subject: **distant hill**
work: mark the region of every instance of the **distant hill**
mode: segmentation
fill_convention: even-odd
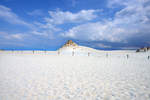
[[[100,51],[102,50],[97,50],[89,47],[83,46],[81,46],[77,44],[71,40],[68,40],[62,47],[57,50],[60,51],[76,51],[83,52],[81,51],[89,52],[93,52]]]
[[[62,48],[67,47],[77,47],[78,45],[74,42],[72,40],[68,40],[62,47]]]
[[[137,49],[136,52],[145,52],[150,51],[150,47],[142,47],[144,48]]]

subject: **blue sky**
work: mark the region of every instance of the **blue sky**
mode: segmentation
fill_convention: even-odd
[[[0,0],[0,49],[6,49],[27,50],[31,49],[44,50],[56,50],[62,45],[69,39],[71,39],[80,45],[88,46],[93,48],[100,49],[110,50],[115,49],[134,49],[146,46],[150,46],[150,0]]]

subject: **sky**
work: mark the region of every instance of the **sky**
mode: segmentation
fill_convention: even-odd
[[[135,49],[146,46],[150,46],[150,0],[0,0],[0,49],[13,50],[56,50],[62,46],[67,40],[72,40],[78,44],[84,46],[93,47],[91,48],[106,50],[131,49]]]

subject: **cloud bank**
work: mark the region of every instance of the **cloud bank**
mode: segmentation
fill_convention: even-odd
[[[77,23],[87,21],[89,21],[96,18],[97,17],[98,17],[96,13],[97,12],[100,10],[96,10],[90,9],[92,10],[82,10],[76,13],[73,13],[68,11],[64,12],[59,10],[55,11],[49,11],[50,18],[45,18],[46,21],[53,24],[57,24],[72,23]]]
[[[13,12],[12,11],[11,9],[5,6],[1,5],[0,6],[0,18],[8,22],[8,23],[15,24],[24,25],[30,27],[31,27],[31,25],[20,18],[18,15]]]
[[[114,5],[118,5],[117,7],[123,6],[123,8],[115,13],[113,18],[111,20],[109,19],[105,19],[102,21],[98,21],[94,23],[87,23],[80,25],[74,27],[63,33],[62,36],[76,39],[94,41],[101,41],[118,42],[127,43],[133,39],[135,38],[146,43],[148,41],[150,41],[150,39],[146,39],[145,37],[149,37],[150,35],[150,13],[150,4],[147,3],[150,1],[146,0],[131,0],[133,1],[125,0],[126,1],[118,0],[110,0],[108,4],[112,7]],[[116,8],[112,8],[110,9],[114,9]]]

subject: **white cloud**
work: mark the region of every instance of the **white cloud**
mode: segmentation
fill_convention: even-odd
[[[19,33],[9,34],[10,33],[0,31],[0,38],[12,40],[16,39],[14,40],[23,40],[27,35],[28,34],[23,34]]]
[[[49,11],[50,17],[51,18],[45,18],[46,22],[47,23],[41,24],[43,23],[36,22],[34,23],[38,28],[32,32],[33,34],[46,36],[50,35],[51,37],[55,37],[58,32],[62,32],[63,30],[57,26],[58,24],[71,23],[77,23],[85,21],[88,21],[93,19],[97,17],[96,12],[98,12],[98,10],[82,10],[76,13],[74,13],[67,11],[65,12],[58,10],[55,11],[57,12],[53,11]]]
[[[9,38],[12,38],[22,40],[24,36],[23,34],[13,34],[9,36],[11,37]]]
[[[120,33],[124,31],[123,29],[119,28],[113,29],[113,27],[110,23],[106,22],[108,23],[102,23],[98,22],[96,23],[92,23],[84,24],[74,27],[66,32],[62,34],[61,35],[65,37],[70,37],[76,39],[84,40],[95,41],[95,40],[99,41],[103,40],[104,41],[119,42],[122,40],[119,38],[119,34],[117,37],[118,32],[120,32]]]
[[[52,18],[46,18],[45,17],[46,21],[45,23],[35,22],[34,23],[35,28],[29,33],[31,33],[35,35],[38,35],[47,37],[52,39],[53,38],[57,37],[57,35],[61,32],[63,32],[63,28],[62,30],[58,25],[58,24],[71,23],[78,23],[84,21],[88,21],[93,19],[97,17],[96,12],[98,12],[98,10],[82,10],[77,13],[73,13],[69,12],[70,11],[65,12],[58,10],[55,12],[49,11],[49,13],[51,17]]]
[[[26,22],[21,19],[13,12],[12,11],[11,9],[2,5],[0,5],[0,18],[12,24],[19,24],[24,25],[29,27],[33,26],[32,25]]]
[[[36,31],[35,30],[30,33],[37,35],[47,36],[47,34],[42,32]]]
[[[29,32],[35,35],[43,36],[49,39],[54,39],[55,37],[53,33],[51,33],[53,32],[49,30],[37,31],[39,30],[36,30]]]
[[[130,50],[135,50],[140,48],[138,47],[121,47],[121,49]]]
[[[82,10],[76,13],[73,13],[68,11],[64,12],[59,10],[55,11],[57,12],[53,11],[49,11],[49,16],[50,14],[51,18],[45,18],[45,19],[48,23],[57,24],[72,23],[76,23],[85,21],[89,21],[95,19],[97,16],[96,12],[100,11],[98,10]]]
[[[50,39],[54,39],[57,35],[56,34],[61,31],[62,31],[61,28],[55,27],[57,26],[50,24],[52,23],[46,23],[42,24],[44,23],[34,22],[34,24],[36,28],[29,33],[31,33],[35,35],[45,36],[46,37]]]
[[[108,1],[107,6],[111,8],[114,8],[119,6],[126,5],[128,0],[106,0]]]
[[[45,23],[43,24],[38,22],[34,22],[34,25],[41,29],[43,29],[47,30],[47,29],[52,31],[55,32],[61,31],[61,29],[57,27],[56,26],[51,24],[52,23]]]
[[[42,10],[38,9],[36,9],[32,11],[27,13],[28,15],[35,16],[42,16],[44,14]]]
[[[119,0],[114,0],[114,2],[113,3],[120,6],[121,5],[125,6],[121,9],[122,10],[116,12],[113,19],[112,20],[104,19],[104,21],[100,21],[95,23],[87,23],[80,25],[74,27],[63,33],[62,36],[66,37],[70,37],[76,39],[94,41],[101,41],[118,42],[125,42],[127,43],[130,39],[139,37],[142,41],[150,41],[150,39],[144,40],[144,37],[149,37],[150,35],[150,13],[149,15],[150,9],[150,2],[149,4],[145,1],[147,0],[135,0],[126,2],[128,1],[126,0],[125,1]]]
[[[97,47],[104,48],[111,48],[111,46],[109,45],[105,45],[101,43],[96,44]]]

